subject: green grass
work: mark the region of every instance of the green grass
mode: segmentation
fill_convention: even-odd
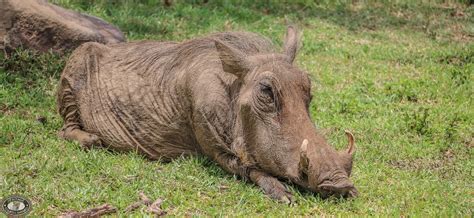
[[[137,200],[139,190],[154,199],[159,197],[165,199],[163,207],[170,215],[285,216],[292,215],[347,214],[370,215],[382,214],[403,215],[431,215],[472,216],[474,205],[473,190],[474,102],[474,8],[460,3],[419,3],[423,1],[398,1],[394,3],[318,3],[308,0],[289,1],[283,4],[275,0],[257,1],[210,1],[204,5],[202,0],[177,1],[172,7],[166,8],[157,0],[139,1],[99,1],[53,0],[56,4],[100,17],[120,27],[130,40],[150,39],[159,40],[183,40],[212,32],[228,30],[246,30],[263,34],[279,45],[287,23],[297,24],[303,31],[303,46],[297,58],[297,65],[312,75],[314,100],[311,105],[311,114],[316,125],[322,129],[331,143],[340,149],[346,144],[343,129],[350,129],[356,134],[358,148],[352,177],[360,192],[360,197],[351,200],[337,199],[324,200],[290,186],[298,202],[291,206],[280,204],[269,199],[255,186],[226,173],[214,163],[203,157],[184,158],[168,163],[152,162],[133,154],[117,154],[102,150],[82,151],[77,143],[63,141],[55,135],[63,123],[56,112],[55,92],[59,76],[67,56],[61,57],[51,54],[39,54],[26,50],[18,50],[8,58],[1,56],[0,81],[0,197],[12,194],[22,194],[32,199],[34,215],[55,215],[71,209],[80,210],[106,203],[114,204],[122,214],[126,206]],[[37,122],[38,117],[45,117],[46,123]]]

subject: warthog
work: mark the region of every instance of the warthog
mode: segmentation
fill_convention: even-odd
[[[262,188],[264,192],[273,198],[285,202],[291,202],[292,196],[279,179],[288,180],[314,192],[324,195],[355,196],[358,192],[349,178],[352,167],[352,156],[355,150],[353,136],[348,132],[349,144],[347,150],[337,152],[316,130],[308,111],[311,98],[311,84],[308,75],[293,65],[298,46],[298,34],[294,27],[289,27],[284,43],[284,52],[277,52],[270,41],[256,34],[243,32],[224,32],[179,43],[171,42],[153,42],[149,41],[108,45],[85,43],[74,51],[62,73],[57,98],[59,111],[65,122],[60,134],[64,139],[75,140],[87,148],[97,144],[119,151],[135,151],[151,159],[168,161],[180,156],[200,154],[207,156],[229,172],[248,179]]]

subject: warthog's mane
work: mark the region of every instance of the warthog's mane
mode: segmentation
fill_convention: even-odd
[[[158,47],[156,42],[147,41],[137,42],[137,44],[150,43],[149,47],[137,49],[133,49],[125,50],[128,57],[132,57],[128,61],[123,63],[140,71],[144,76],[155,73],[160,70],[164,70],[164,75],[176,68],[185,68],[194,67],[198,64],[206,63],[198,60],[217,60],[217,55],[215,52],[215,40],[221,41],[239,50],[249,56],[259,54],[273,53],[275,50],[274,46],[270,40],[258,34],[246,32],[222,32],[203,37],[180,42],[161,42]]]

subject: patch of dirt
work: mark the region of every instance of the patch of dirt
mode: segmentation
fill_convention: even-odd
[[[465,51],[464,49],[459,51],[455,54],[452,54],[448,55],[438,58],[437,62],[443,64],[447,64],[457,66],[464,66],[474,61],[474,51],[468,50],[466,49]]]
[[[45,125],[47,122],[47,118],[43,116],[38,116],[35,118],[37,119],[35,120],[43,125]]]
[[[465,14],[461,9],[457,9],[453,11],[450,15],[453,17],[464,17],[465,15]]]
[[[442,152],[441,157],[437,159],[434,160],[430,159],[424,159],[420,158],[412,160],[393,160],[389,162],[390,165],[394,167],[399,169],[410,170],[416,170],[414,171],[423,170],[439,170],[451,167],[455,159],[455,154],[452,149],[447,149],[446,151]]]
[[[14,108],[12,107],[6,106],[8,105],[1,104],[0,107],[0,113],[4,116],[8,116],[14,113]]]
[[[454,24],[448,27],[453,35],[453,36],[456,41],[465,42],[472,42],[474,39],[474,35],[469,33],[464,30],[464,25],[460,24]]]
[[[474,138],[471,138],[469,142],[469,140],[466,140],[465,144],[468,149],[470,149],[474,147]]]

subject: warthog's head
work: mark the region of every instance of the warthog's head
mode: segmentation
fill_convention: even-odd
[[[239,94],[236,100],[238,134],[244,142],[246,152],[259,168],[275,176],[287,179],[305,188],[323,195],[355,196],[358,192],[349,178],[352,167],[352,157],[355,150],[353,136],[348,131],[349,144],[347,149],[343,151],[337,151],[329,145],[322,135],[318,134],[308,112],[311,99],[311,82],[307,74],[292,64],[297,52],[298,42],[298,34],[294,28],[289,27],[284,45],[284,52],[247,56],[238,50],[224,43],[217,41],[216,46],[222,62],[224,70],[238,76],[241,83]]]

